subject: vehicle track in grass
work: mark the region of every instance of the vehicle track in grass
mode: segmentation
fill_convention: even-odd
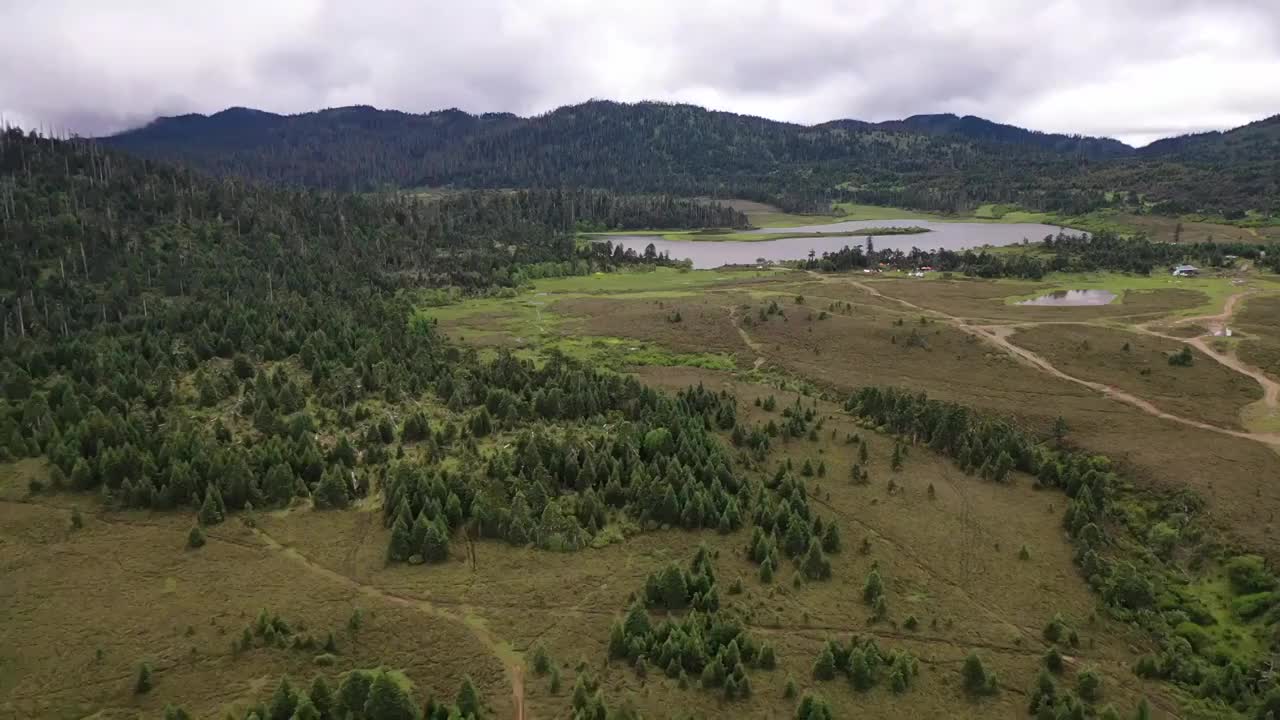
[[[1039,354],[1011,342],[1009,338],[1018,326],[1027,327],[1041,324],[1034,322],[994,325],[973,325],[965,318],[920,306],[903,299],[883,293],[867,284],[850,278],[826,276],[809,271],[822,282],[849,284],[873,296],[897,303],[914,311],[930,316],[993,345],[1024,364],[1059,379],[1091,389],[1109,398],[1132,406],[1151,416],[1204,430],[1255,441],[1274,447],[1280,446],[1280,433],[1253,432],[1230,429],[1164,411],[1145,399],[1112,386],[1071,375],[1059,369]],[[1256,369],[1248,366],[1237,359],[1222,358],[1208,349],[1203,336],[1189,339],[1166,335],[1138,325],[1129,325],[1130,329],[1189,344],[1227,366],[1252,378],[1264,387],[1264,398],[1269,397],[1268,407],[1280,397],[1280,386]],[[1204,317],[1213,318],[1230,317],[1239,296],[1245,293],[1240,293],[1229,298],[1227,308],[1223,313]],[[1188,318],[1183,322],[1189,322],[1203,318]]]

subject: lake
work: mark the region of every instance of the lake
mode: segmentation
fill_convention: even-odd
[[[893,227],[922,227],[930,232],[917,234],[874,236],[874,247],[878,250],[890,249],[908,251],[912,248],[958,250],[986,245],[995,246],[1018,244],[1025,240],[1036,244],[1046,236],[1058,234],[1063,228],[1044,224],[1024,223],[959,223],[904,219],[891,220],[848,221],[819,225],[779,228],[765,228],[746,231],[755,234],[834,232]],[[769,262],[806,259],[812,249],[817,256],[849,246],[865,246],[867,238],[862,236],[803,237],[751,242],[737,241],[674,241],[646,235],[612,235],[598,241],[608,240],[642,254],[651,242],[659,253],[667,252],[673,259],[691,259],[694,268],[704,269],[730,265],[754,264],[759,258]]]
[[[1059,290],[1033,299],[1021,301],[1018,305],[1041,306],[1095,306],[1106,305],[1116,298],[1116,294],[1105,290],[1088,289],[1090,290]]]

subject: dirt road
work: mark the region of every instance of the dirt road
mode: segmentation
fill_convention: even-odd
[[[1262,433],[1242,431],[1221,427],[1164,411],[1140,397],[1111,386],[1077,377],[1060,370],[1042,356],[1011,342],[1008,338],[1017,329],[1011,325],[971,325],[963,318],[920,306],[900,298],[885,294],[865,283],[846,277],[825,276],[811,271],[821,282],[845,282],[873,296],[894,302],[912,310],[940,320],[964,332],[979,338],[1018,360],[1040,371],[1066,381],[1094,390],[1111,399],[1128,404],[1152,416],[1209,431],[1255,441],[1274,446],[1280,446],[1280,433]],[[1204,343],[1204,336],[1190,339],[1174,337],[1138,326],[1131,326],[1139,331],[1190,344],[1221,363],[1256,380],[1263,386],[1269,407],[1274,407],[1280,396],[1280,385],[1256,369],[1246,365],[1234,356],[1223,356],[1210,351]],[[1188,319],[1182,322],[1202,321],[1207,319],[1228,322],[1238,301],[1245,293],[1239,293],[1228,298],[1223,314]],[[1023,327],[1038,323],[1022,323]]]

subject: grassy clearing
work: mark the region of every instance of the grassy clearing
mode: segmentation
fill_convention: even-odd
[[[592,275],[542,279],[534,282],[534,293],[575,293],[598,294],[633,292],[653,292],[698,289],[706,286],[760,279],[771,279],[789,271],[775,269],[709,270],[680,270],[672,268],[659,268],[651,272],[596,273]]]
[[[685,366],[721,370],[732,370],[736,367],[733,357],[725,353],[712,353],[708,352],[690,353],[673,352],[654,344],[619,337],[597,336],[559,338],[542,344],[537,352],[544,354],[553,349],[599,367],[616,368],[631,366]]]
[[[1106,290],[1117,294],[1117,302],[1124,302],[1126,293],[1147,293],[1167,290],[1190,291],[1203,296],[1203,301],[1195,306],[1178,308],[1171,311],[1178,316],[1193,316],[1221,312],[1228,296],[1241,291],[1242,287],[1225,278],[1176,278],[1162,274],[1146,276],[1115,273],[1055,273],[1044,278],[1045,288],[1008,296],[1004,302],[1012,305],[1053,291],[1091,289]],[[1016,281],[1002,281],[1001,284],[1011,284]]]
[[[1182,343],[1116,329],[1085,325],[1041,325],[1020,330],[1011,338],[1012,342],[1035,352],[1068,374],[1119,388],[1151,401],[1156,406],[1179,415],[1202,420],[1219,426],[1246,429],[1241,419],[1241,409],[1262,398],[1262,390],[1256,382],[1223,366],[1198,352],[1190,368],[1169,365],[1168,357],[1185,347]]]

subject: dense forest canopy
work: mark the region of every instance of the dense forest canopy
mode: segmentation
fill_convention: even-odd
[[[281,185],[354,190],[451,186],[472,188],[569,187],[746,198],[776,203],[787,209],[810,210],[834,199],[962,212],[984,203],[1016,203],[1036,209],[1074,213],[1088,212],[1134,192],[1155,213],[1201,212],[1242,218],[1247,211],[1276,212],[1280,189],[1280,153],[1275,152],[1275,119],[1221,134],[1189,137],[1139,151],[1112,140],[1040,133],[971,117],[929,115],[876,124],[844,119],[811,127],[679,104],[592,101],[526,119],[509,114],[472,115],[455,109],[420,115],[355,106],[286,117],[237,107],[210,116],[192,115],[163,119],[105,140],[112,145],[150,157],[178,161],[217,175],[250,177]]]

